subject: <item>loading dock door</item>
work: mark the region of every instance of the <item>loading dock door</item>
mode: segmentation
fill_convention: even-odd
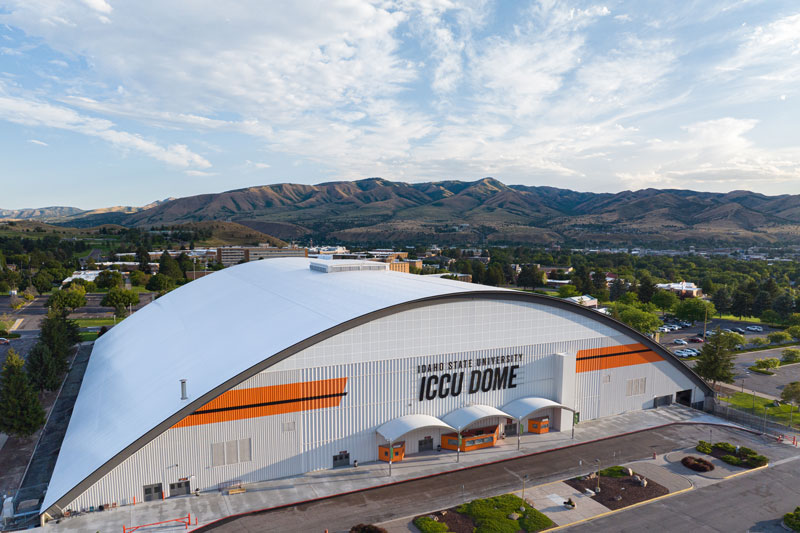
[[[433,451],[433,438],[429,436],[423,439],[418,441],[418,452],[429,451]]]
[[[170,497],[190,494],[190,481],[182,481],[184,482],[171,483],[169,484],[170,492]]]
[[[691,406],[692,389],[686,390],[676,392],[675,399],[676,403],[689,407]]]
[[[144,492],[144,502],[153,501],[162,499],[162,484],[160,483],[143,486]]]
[[[336,467],[349,466],[350,464],[350,455],[348,451],[343,451],[338,454],[333,456],[333,467],[336,468]]]

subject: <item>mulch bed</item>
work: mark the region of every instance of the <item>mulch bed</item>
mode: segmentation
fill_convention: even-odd
[[[721,460],[721,457],[727,455],[732,455],[744,460],[748,456],[744,456],[740,454],[738,455],[735,453],[731,453],[715,447],[712,447],[711,453],[705,455],[710,455],[713,457]],[[750,469],[751,467],[745,462],[740,463],[742,464],[736,465],[732,465],[729,463],[725,463],[726,465],[745,469]]]
[[[429,513],[421,516],[429,516],[438,518],[438,521],[446,524],[451,532],[458,533],[473,533],[475,526],[474,522],[470,517],[457,513],[454,507],[446,510],[433,513]]]
[[[642,486],[630,476],[616,478],[600,476],[600,484],[601,492],[593,496],[594,500],[612,510],[620,509],[637,503],[668,494],[669,490],[648,478],[646,488]],[[588,489],[594,490],[597,485],[597,479],[586,479],[575,478],[565,481],[566,484],[583,493]],[[617,500],[618,495],[621,499]]]

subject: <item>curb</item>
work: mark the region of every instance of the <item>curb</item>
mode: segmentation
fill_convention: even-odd
[[[766,465],[741,471],[722,478],[722,480],[725,480],[748,474],[768,468],[771,465],[768,463]]]
[[[421,476],[362,488],[279,505],[271,507],[250,510],[215,519],[207,523],[201,524],[190,531],[201,532],[210,526],[221,525],[227,522],[245,516],[259,514],[300,505],[373,490],[377,489],[431,478],[452,473],[510,461],[539,455],[555,451],[573,448],[585,445],[671,426],[692,425],[702,425],[719,427],[743,431],[756,435],[761,435],[762,433],[750,429],[722,423],[681,421],[679,422],[671,422],[650,427],[567,445],[505,458]],[[639,504],[634,504],[618,511],[631,508]],[[659,497],[663,498],[680,492],[676,492]],[[652,499],[642,503],[656,501]],[[682,490],[692,490],[690,488]]]
[[[595,520],[595,519],[611,515],[664,499],[686,492],[693,490],[695,487],[690,487],[683,489],[647,500],[641,501],[623,508],[609,511],[587,518],[581,519],[571,523],[557,526],[543,531],[557,531],[577,524]]]

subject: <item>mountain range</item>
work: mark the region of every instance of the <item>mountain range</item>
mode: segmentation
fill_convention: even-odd
[[[666,247],[681,244],[732,246],[800,243],[800,195],[767,196],[747,191],[715,193],[673,189],[646,189],[613,193],[589,193],[544,186],[507,185],[491,177],[472,182],[452,181],[417,183],[394,182],[378,178],[310,185],[283,183],[160,201],[140,208],[120,207],[89,211],[60,207],[0,212],[0,219],[30,218],[77,228],[112,223],[132,227],[148,227],[204,221],[232,221],[283,239],[311,238],[317,241],[372,245],[383,243],[497,244],[648,245]]]

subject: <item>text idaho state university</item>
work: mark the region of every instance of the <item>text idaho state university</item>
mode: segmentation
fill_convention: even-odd
[[[469,395],[479,392],[488,392],[492,390],[511,389],[516,388],[517,372],[519,365],[501,367],[487,368],[480,370],[474,370],[470,372],[466,390]],[[465,390],[465,371],[420,377],[419,394],[419,401],[432,400],[436,398],[457,397]]]

